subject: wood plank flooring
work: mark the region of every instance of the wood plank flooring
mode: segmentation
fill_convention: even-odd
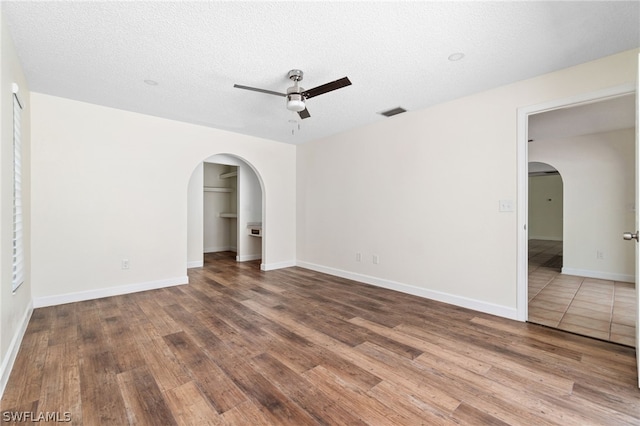
[[[74,425],[406,425],[640,425],[640,396],[633,348],[583,337],[532,324],[516,322],[298,268],[261,272],[255,262],[237,264],[229,253],[207,255],[205,267],[190,270],[190,285],[38,309],[34,311],[1,404],[3,420],[8,413],[68,413]]]

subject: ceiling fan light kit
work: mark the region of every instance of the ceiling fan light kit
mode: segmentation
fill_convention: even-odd
[[[305,90],[297,84],[303,79],[304,72],[298,69],[293,69],[288,72],[287,76],[295,84],[288,88],[286,94],[264,89],[261,89],[242,85],[234,84],[235,88],[245,89],[278,96],[282,96],[287,97],[286,108],[291,111],[297,112],[301,119],[309,118],[310,114],[306,107],[306,100],[313,97],[347,86],[351,84],[350,80],[346,77],[334,81],[314,88],[309,90]]]
[[[299,88],[296,81],[296,83],[294,86],[287,89],[287,100],[286,107],[291,111],[298,112],[302,111],[306,108],[305,101],[304,97],[301,92],[302,88]]]
[[[294,93],[287,95],[287,109],[297,112],[303,111],[306,108],[304,100],[301,94]]]

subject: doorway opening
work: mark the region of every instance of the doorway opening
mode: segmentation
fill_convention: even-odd
[[[635,347],[635,320],[636,302],[634,245],[623,242],[622,235],[626,228],[634,229],[635,215],[635,88],[624,86],[596,93],[521,109],[518,113],[519,127],[519,191],[526,196],[519,198],[518,313],[519,319],[549,326],[571,332]],[[557,212],[549,216],[540,215],[544,210]],[[548,187],[558,184],[562,185],[561,190]],[[554,202],[559,196],[563,203]],[[563,218],[558,220],[558,210]]]
[[[551,280],[551,278],[562,272],[563,246],[563,184],[562,177],[556,168],[546,163],[538,162],[529,162],[528,181],[529,192],[528,213],[529,220],[528,235],[528,261],[529,265],[528,288],[528,297],[529,303],[538,296],[542,296],[541,292]],[[545,315],[543,311],[533,312],[529,305],[529,321],[541,323],[547,322],[549,314]]]
[[[256,174],[248,164],[239,158],[227,155],[215,155],[205,160],[203,164],[203,213],[204,265],[220,257],[226,258],[235,254],[235,260],[239,262],[253,262],[259,269],[262,256],[262,191],[260,182]]]
[[[206,159],[195,169],[189,183],[188,210],[188,267],[202,267],[225,261],[245,262],[247,267],[260,269],[262,265],[264,245],[263,225],[264,197],[263,184],[258,174],[249,163],[233,155],[217,154]]]

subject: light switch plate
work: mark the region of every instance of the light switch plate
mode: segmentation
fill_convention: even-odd
[[[514,211],[513,202],[512,200],[499,200],[499,211],[502,212],[512,212]]]

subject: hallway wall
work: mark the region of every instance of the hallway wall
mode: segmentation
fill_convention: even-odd
[[[561,175],[529,176],[528,224],[529,230],[529,239],[562,241],[563,235],[563,184]]]
[[[635,277],[634,246],[622,239],[622,233],[635,228],[635,128],[562,139],[537,140],[529,144],[529,160],[549,163],[560,172],[564,183],[564,225],[563,238],[564,244],[563,273],[588,277],[633,282]]]

